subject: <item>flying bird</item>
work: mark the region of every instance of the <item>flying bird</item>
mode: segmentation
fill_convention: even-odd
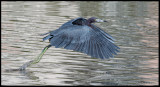
[[[63,24],[62,26],[55,30],[47,33],[43,35],[47,35],[48,33],[48,36],[44,37],[43,40],[49,40],[50,44],[47,46],[48,48],[52,46],[53,46],[56,48],[62,48],[70,50],[72,50],[84,53],[91,56],[91,57],[96,58],[107,59],[114,56],[112,55],[114,54],[116,55],[120,48],[114,44],[114,38],[100,28],[93,24],[93,23],[98,22],[107,22],[107,21],[99,19],[95,17],[90,17],[92,18],[87,19],[80,17],[79,18],[73,19]]]
[[[70,50],[72,50],[84,53],[94,58],[108,59],[111,57],[113,57],[113,54],[116,55],[120,48],[114,44],[114,38],[100,28],[94,25],[93,23],[98,22],[107,22],[107,21],[99,19],[95,17],[90,17],[92,18],[87,19],[80,17],[79,18],[73,19],[63,24],[62,26],[55,30],[41,35],[48,35],[42,39],[44,40],[42,41],[49,40],[50,44],[44,48],[40,54],[39,53],[38,57],[24,64],[18,69],[12,69],[7,71],[18,71],[18,70],[22,71],[26,69],[30,65],[38,63],[41,59],[43,55],[47,50],[49,48],[52,46],[56,47],[57,48],[62,48]]]

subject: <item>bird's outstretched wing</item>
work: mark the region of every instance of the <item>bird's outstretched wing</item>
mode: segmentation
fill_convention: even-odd
[[[80,26],[74,25],[71,27],[67,27],[63,29],[59,29],[55,31],[51,32],[49,36],[46,36],[50,38],[50,41],[51,45],[56,47],[57,48],[63,48],[80,52],[85,53],[93,57],[105,59],[106,58],[113,57],[113,54],[117,54],[119,47],[118,47],[114,44],[113,43],[112,39],[113,39],[110,35],[101,30],[97,29],[99,28],[93,29],[88,26]]]

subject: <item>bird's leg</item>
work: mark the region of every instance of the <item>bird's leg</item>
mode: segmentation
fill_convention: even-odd
[[[19,69],[20,71],[24,70],[29,66],[33,64],[35,64],[39,62],[44,54],[47,50],[50,46],[51,48],[51,45],[47,45],[49,46],[46,46],[38,56],[37,58],[26,63],[22,65]]]
[[[39,55],[35,60],[33,60],[32,64],[35,64],[39,62],[44,54],[47,50],[50,46],[51,48],[51,45],[49,45],[45,47]]]

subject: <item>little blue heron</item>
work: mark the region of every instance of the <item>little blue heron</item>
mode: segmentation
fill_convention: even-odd
[[[114,56],[112,55],[114,54],[116,55],[120,48],[114,44],[114,38],[108,34],[98,27],[91,23],[100,22],[107,22],[107,21],[99,19],[95,17],[90,17],[92,18],[87,19],[80,17],[79,18],[73,19],[69,21],[64,24],[59,28],[53,31],[47,33],[42,35],[48,35],[42,39],[44,40],[42,41],[50,39],[49,40],[50,44],[44,48],[38,57],[34,60],[28,62],[22,66],[21,65],[20,70],[23,70],[28,66],[32,64],[38,63],[42,57],[43,55],[49,47],[54,46],[57,48],[62,48],[76,51],[84,53],[91,56],[92,57],[96,58],[107,59]]]

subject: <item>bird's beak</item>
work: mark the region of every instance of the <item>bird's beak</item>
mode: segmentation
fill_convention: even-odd
[[[108,22],[106,20],[96,19],[94,20],[97,22]]]

